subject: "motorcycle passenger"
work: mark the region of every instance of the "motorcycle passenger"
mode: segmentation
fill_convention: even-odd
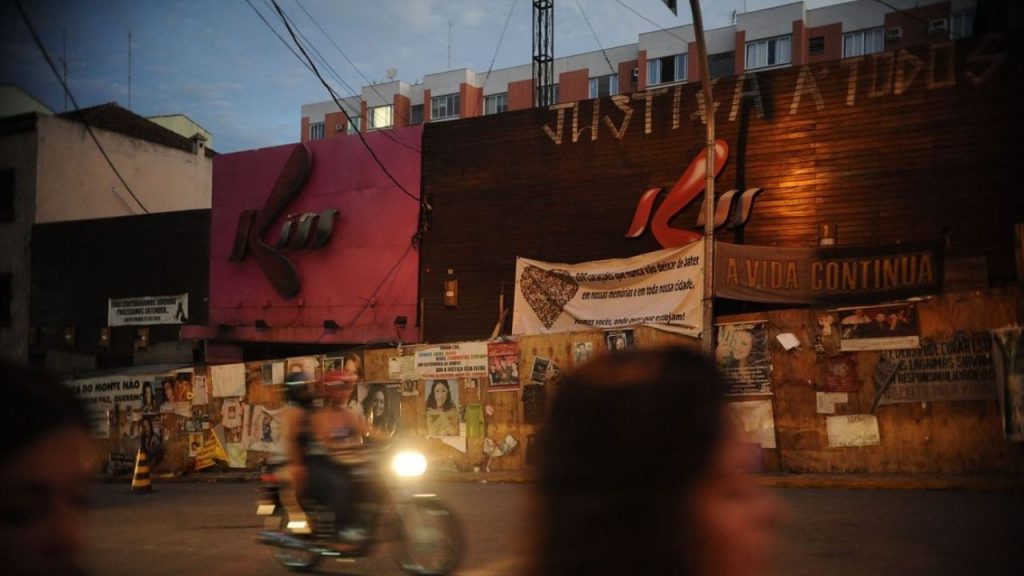
[[[364,438],[372,436],[373,432],[359,414],[348,407],[348,401],[355,393],[357,376],[345,370],[329,372],[323,378],[324,399],[322,407],[313,407],[311,403],[296,403],[284,413],[284,429],[288,464],[286,478],[290,481],[292,493],[286,496],[282,489],[282,500],[289,512],[289,525],[299,526],[312,505],[334,514],[334,529],[341,533],[351,533],[350,527],[358,533],[358,527],[352,525],[352,504],[355,500],[351,466],[344,461],[345,451],[361,444]],[[308,528],[294,531],[308,533]]]

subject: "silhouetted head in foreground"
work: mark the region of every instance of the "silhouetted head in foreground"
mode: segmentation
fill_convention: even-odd
[[[711,576],[747,576],[760,573],[767,562],[780,509],[774,498],[755,484],[749,472],[749,452],[740,440],[722,398],[723,386],[710,360],[695,351],[674,347],[611,353],[599,357],[567,375],[555,393],[542,436],[539,493],[539,552],[536,568],[540,575],[583,574],[671,574]]]
[[[80,573],[78,562],[83,542],[88,481],[94,461],[86,413],[70,389],[45,373],[0,362],[0,385],[3,391],[3,400],[0,404],[0,494],[0,573],[16,575],[62,575]]]

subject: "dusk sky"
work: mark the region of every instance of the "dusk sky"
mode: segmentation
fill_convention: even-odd
[[[214,134],[214,149],[221,153],[298,142],[302,105],[331,99],[325,88],[257,15],[257,11],[295,48],[269,0],[20,0],[59,70],[63,69],[65,48],[69,88],[82,108],[114,101],[143,116],[183,113]],[[277,0],[288,17],[344,81],[343,85],[327,70],[321,71],[343,98],[371,83],[384,81],[389,68],[398,69],[395,78],[413,84],[425,75],[463,67],[482,72],[531,63],[532,1],[523,0]],[[556,0],[554,55],[559,57],[635,43],[640,33],[688,24],[692,21],[687,0],[679,0],[679,15],[674,17],[661,0]],[[0,83],[19,86],[57,112],[65,111],[65,98],[59,82],[46,63],[12,0],[0,0]],[[730,25],[733,11],[750,11],[789,3],[785,0],[718,0],[701,2],[705,29]],[[805,1],[807,9],[837,2],[833,0]],[[131,36],[131,79],[129,91],[129,32]]]

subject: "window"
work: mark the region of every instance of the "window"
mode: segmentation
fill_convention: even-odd
[[[847,58],[882,52],[884,51],[885,39],[885,33],[883,28],[875,28],[873,29],[865,30],[847,33],[843,34],[843,58]]]
[[[726,53],[712,54],[708,55],[710,78],[716,78],[733,75],[735,71],[735,51],[725,52]]]
[[[349,135],[353,135],[360,131],[361,118],[358,116],[350,116],[350,120],[347,125],[346,133]]]
[[[951,38],[955,39],[971,37],[973,34],[973,30],[975,14],[973,10],[961,10],[953,13],[951,20]]]
[[[593,99],[601,97],[610,96],[618,94],[618,74],[612,74],[603,76],[590,78],[589,98]]]
[[[808,42],[808,49],[809,55],[820,55],[824,54],[825,50],[825,40],[824,36],[816,36],[810,38]]]
[[[508,108],[508,93],[502,93],[486,96],[485,95],[484,104],[484,114],[495,114],[507,112]]]
[[[368,110],[368,130],[374,130],[391,127],[393,124],[393,105],[387,105],[385,106],[373,107]]]
[[[319,122],[315,123],[311,123],[309,127],[309,140],[317,140],[324,139],[325,135],[325,126],[324,122]]]
[[[436,120],[453,119],[459,117],[460,100],[459,93],[433,97],[431,98],[432,109],[431,120]]]
[[[0,222],[12,222],[15,217],[15,173],[14,169],[0,170]]]
[[[791,60],[791,35],[749,42],[746,45],[746,56],[745,69],[749,70],[754,69],[789,64]]]
[[[687,80],[687,62],[686,53],[669,56],[655,59],[647,61],[648,74],[647,85],[654,85]]]
[[[410,114],[409,125],[418,125],[423,123],[424,115],[424,104],[419,104],[417,105],[412,105],[410,109]]]

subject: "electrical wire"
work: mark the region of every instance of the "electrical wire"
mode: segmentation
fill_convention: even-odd
[[[331,44],[342,56],[372,91],[383,100],[387,99],[378,91],[374,83],[365,76],[358,67],[337,44],[333,39],[323,28],[319,23],[306,9],[299,0],[295,0],[295,2],[311,21],[321,32]],[[421,149],[399,141],[392,138],[396,143],[402,144],[412,149],[419,151]],[[403,115],[396,115],[400,118],[404,120],[408,123],[410,119]],[[353,95],[357,93],[352,89]]]
[[[358,320],[373,304],[384,285],[414,248],[411,244],[389,270],[370,296],[369,298],[365,298],[366,303],[363,307],[352,319],[351,324],[354,326]]]
[[[616,74],[617,71],[610,61],[610,60],[606,52],[602,46],[595,30],[585,12],[579,0],[575,0],[577,6],[587,25],[595,39],[597,45],[608,65],[612,74]]]
[[[151,213],[134,193],[114,164],[83,115],[75,97],[61,76],[45,48],[36,30],[19,0],[15,0],[14,3],[36,44],[48,65],[64,89],[65,93],[74,106],[76,114],[107,163],[125,188],[128,193],[145,213]]]
[[[347,121],[351,123],[351,118],[341,105],[335,93],[320,73],[315,64],[298,41],[295,34],[277,1],[278,0],[271,0],[275,8],[296,45],[308,62],[311,67],[313,72],[331,95],[339,109],[346,118]],[[357,131],[356,134],[372,158],[390,180],[408,197],[419,202],[422,200],[408,191],[391,173],[386,167],[366,140],[361,131]]]
[[[614,0],[619,4],[637,16],[656,27],[658,31],[664,32],[682,42],[686,43],[688,41],[676,35],[669,30],[662,27],[657,23],[644,16],[631,7],[626,4],[621,0]]]
[[[497,55],[502,44],[512,16],[518,0],[513,0],[497,44],[488,69],[485,76],[484,81],[481,86],[481,93],[485,89],[487,81],[495,63]]]

